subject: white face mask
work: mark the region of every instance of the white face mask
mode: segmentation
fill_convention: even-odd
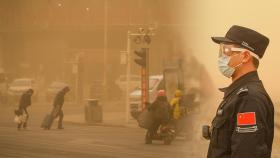
[[[218,59],[218,67],[221,73],[225,76],[229,78],[234,74],[236,68],[242,65],[242,62],[236,66],[235,67],[231,67],[228,65],[231,58],[232,57],[230,57],[226,55],[222,54]]]

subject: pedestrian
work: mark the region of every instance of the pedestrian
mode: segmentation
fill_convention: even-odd
[[[171,99],[170,103],[172,110],[172,117],[174,120],[178,120],[181,117],[182,111],[180,107],[180,100],[182,96],[182,91],[180,90],[176,90],[174,96],[175,97]]]
[[[33,89],[28,89],[27,91],[23,93],[20,99],[18,113],[21,114],[22,117],[24,117],[24,120],[19,122],[17,128],[19,130],[20,130],[22,126],[25,130],[27,127],[27,122],[29,118],[29,114],[27,110],[27,106],[28,107],[32,104],[31,99],[32,96],[34,92]]]
[[[274,131],[274,106],[258,75],[259,60],[262,58],[269,43],[269,39],[263,35],[251,29],[234,25],[229,30],[224,37],[212,37],[212,40],[220,46],[220,49],[218,61],[219,70],[226,77],[231,78],[232,82],[228,87],[220,89],[224,94],[224,97],[217,110],[209,131],[210,141],[207,158],[270,158],[271,155]]]
[[[52,114],[53,118],[54,119],[58,117],[59,118],[58,123],[58,129],[64,129],[63,125],[62,121],[63,123],[63,118],[64,116],[62,108],[64,103],[64,98],[65,94],[69,92],[70,90],[70,89],[67,85],[66,87],[62,89],[62,90],[58,92],[54,99]]]
[[[175,92],[174,96],[171,100],[170,102],[171,110],[172,119],[171,117],[172,126],[173,125],[177,135],[178,133],[179,126],[179,121],[185,113],[185,107],[181,105],[182,101],[182,91],[178,89]]]
[[[151,126],[147,131],[145,139],[145,143],[147,144],[151,144],[152,142],[152,138],[157,136],[157,132],[160,126],[166,126],[168,123],[170,119],[170,115],[171,111],[170,107],[166,94],[164,90],[159,90],[157,96],[156,100],[148,107],[149,111],[151,111],[153,115],[153,122]]]

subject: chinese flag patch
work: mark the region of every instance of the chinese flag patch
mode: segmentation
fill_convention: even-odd
[[[256,117],[255,112],[247,112],[243,113],[238,113],[237,116],[237,126],[244,125],[256,125]]]

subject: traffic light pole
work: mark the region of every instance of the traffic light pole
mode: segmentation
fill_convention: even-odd
[[[149,48],[146,48],[146,54],[147,52],[146,57],[146,62],[147,60],[146,67],[146,76],[145,77],[147,82],[146,83],[146,101],[149,102],[150,102],[149,99],[149,73],[150,75],[149,70]],[[147,106],[146,105],[145,103],[142,109],[143,109]]]
[[[141,108],[142,112],[145,108],[146,107],[146,103],[150,102],[149,101],[149,50],[148,48],[144,48],[144,49],[146,53],[146,57],[145,57],[146,62],[145,66],[141,67],[141,95],[142,93],[141,98],[141,104],[142,104]]]

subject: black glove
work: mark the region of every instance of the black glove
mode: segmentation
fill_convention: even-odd
[[[210,126],[206,125],[205,124],[202,128],[202,136],[207,140],[209,140],[211,137]]]

